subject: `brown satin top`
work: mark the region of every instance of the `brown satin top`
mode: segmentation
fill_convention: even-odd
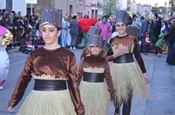
[[[27,59],[25,64],[24,69],[21,74],[16,85],[15,89],[8,106],[12,106],[12,107],[16,106],[21,99],[30,80],[31,80],[32,76],[31,74],[38,76],[40,76],[44,74],[48,75],[53,76],[57,79],[67,80],[68,81],[68,85],[71,97],[72,100],[75,107],[76,111],[78,115],[83,115],[84,113],[84,107],[81,101],[80,96],[79,90],[77,82],[78,78],[78,74],[77,70],[76,61],[75,55],[70,51],[66,49],[61,47],[53,50],[48,50],[44,48],[41,48],[34,51],[30,53]]]
[[[110,43],[109,49],[107,53],[108,57],[107,55],[107,60],[109,61],[113,61],[114,59],[112,55],[113,55],[113,53],[118,47],[123,46],[125,47],[125,53],[133,53],[142,71],[142,73],[146,73],[146,71],[144,63],[142,58],[140,54],[139,48],[139,44],[137,39],[130,35],[129,35],[122,37],[116,36],[116,37],[111,39],[109,43]]]
[[[106,81],[108,88],[109,93],[110,91],[111,96],[113,95],[114,91],[113,84],[110,72],[110,70],[108,62],[105,57],[97,56],[87,56],[83,58],[82,59],[79,66],[79,78],[78,82],[80,82],[77,84],[80,84],[81,80],[83,76],[84,70],[86,68],[92,68],[90,69],[95,70],[95,68],[98,72],[98,69],[104,69],[104,78]]]

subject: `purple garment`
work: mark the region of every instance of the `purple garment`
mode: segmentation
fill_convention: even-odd
[[[100,22],[99,22],[97,26],[101,31],[101,34],[103,38],[103,40],[108,40],[108,38],[110,38],[112,32],[112,28],[109,22],[104,23]]]
[[[5,27],[1,26],[0,27],[0,35],[4,35],[6,33],[7,29]]]

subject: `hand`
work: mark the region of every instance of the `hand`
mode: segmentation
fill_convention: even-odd
[[[114,102],[115,100],[115,92],[111,92],[113,93],[110,93],[110,101]]]
[[[8,106],[8,111],[11,112],[15,111],[14,110],[14,109],[11,105],[9,108]]]
[[[143,73],[143,75],[144,79],[147,84],[150,82],[150,77],[145,73]]]
[[[124,47],[120,47],[118,48],[117,49],[114,53],[113,56],[115,58],[120,56],[124,54],[125,52]]]

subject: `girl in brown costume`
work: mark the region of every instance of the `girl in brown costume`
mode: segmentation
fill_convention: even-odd
[[[114,100],[114,92],[113,85],[110,72],[108,61],[106,59],[105,53],[102,47],[103,47],[103,42],[100,36],[98,35],[90,35],[89,40],[88,47],[83,50],[80,64],[79,69],[79,76],[80,92],[81,98],[85,108],[85,115],[108,115],[108,111],[110,99],[113,100]]]
[[[40,25],[40,30],[42,34],[43,39],[45,42],[45,46],[34,51],[30,53],[27,59],[25,64],[24,69],[19,78],[15,89],[10,101],[8,107],[9,112],[12,112],[14,107],[16,106],[21,99],[29,82],[33,76],[35,80],[34,88],[25,100],[23,104],[18,112],[18,115],[84,115],[84,107],[81,101],[80,96],[79,89],[77,84],[78,76],[78,72],[76,66],[76,59],[73,53],[66,49],[61,47],[58,43],[58,35],[59,37],[61,32],[60,27],[61,23],[62,15],[60,10],[52,9],[46,9],[43,13],[42,19]]]
[[[132,36],[127,34],[126,31],[127,25],[129,21],[129,16],[127,12],[123,11],[118,11],[116,17],[116,29],[119,34],[114,38],[110,39],[109,44],[110,42],[110,47],[107,54],[107,60],[109,61],[113,61],[112,65],[111,66],[111,73],[114,86],[115,93],[117,98],[115,104],[114,102],[115,108],[115,115],[119,115],[120,113],[120,107],[123,103],[123,107],[122,114],[125,115],[130,115],[132,95],[133,96],[145,96],[147,97],[149,95],[148,90],[146,86],[146,81],[148,84],[149,80],[149,77],[147,76],[145,66],[139,51],[139,47],[138,40]],[[136,63],[135,64],[133,57],[133,53],[135,57],[140,67],[139,69]],[[141,67],[142,73],[140,70]]]

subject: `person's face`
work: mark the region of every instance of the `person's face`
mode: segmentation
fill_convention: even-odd
[[[107,21],[106,18],[103,18],[102,22],[105,23]]]
[[[100,47],[94,46],[90,46],[88,47],[90,52],[91,52],[91,55],[98,56],[102,50],[102,48]]]
[[[126,32],[126,28],[127,28],[126,24],[121,22],[116,22],[116,31],[120,34],[124,34]]]
[[[56,29],[56,26],[49,24],[45,24],[47,25],[43,25],[40,30],[41,30],[41,32],[43,39],[47,45],[49,45],[53,44],[58,43],[58,36],[60,36],[61,30],[58,31],[57,27]]]

